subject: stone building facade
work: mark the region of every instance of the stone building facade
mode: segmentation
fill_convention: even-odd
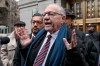
[[[0,33],[7,33],[12,32],[14,28],[13,27],[15,26],[13,26],[16,21],[19,20],[19,12],[17,2],[14,0],[0,0]]]
[[[30,30],[31,26],[30,28],[31,24],[30,21],[33,13],[36,11],[40,12],[41,13],[43,12],[45,7],[50,3],[56,3],[62,6],[66,9],[71,9],[76,16],[76,18],[73,23],[77,29],[79,29],[83,31],[86,31],[87,28],[86,27],[89,23],[93,23],[97,26],[94,28],[98,31],[100,31],[100,0],[20,0],[18,4],[19,5],[20,13],[20,20],[25,21],[27,25],[28,30],[30,31],[31,29]]]
[[[33,14],[38,11],[39,13],[43,13],[43,12],[45,8],[48,4],[56,2],[57,3],[60,5],[61,5],[61,0],[20,0],[18,3],[20,11],[20,20],[26,22],[26,27],[29,31],[30,33],[31,31],[31,22],[30,22]]]

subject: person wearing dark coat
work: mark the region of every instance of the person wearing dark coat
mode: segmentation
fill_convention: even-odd
[[[87,32],[85,32],[85,40],[83,41],[87,42],[88,39],[96,40],[98,37],[96,35],[97,33],[94,28],[95,28],[95,25],[91,23],[87,25]]]
[[[42,14],[36,12],[32,17],[31,22],[32,27],[30,28],[32,28],[31,31],[30,38],[34,38],[39,31],[44,27],[43,21],[43,17]],[[28,51],[26,50],[25,50],[21,52],[20,46],[21,48],[20,40],[17,45],[18,45],[16,49],[15,54],[13,61],[13,66],[23,66],[26,58],[26,55]],[[29,47],[28,45],[27,50]]]
[[[98,63],[98,61],[100,65],[100,59],[99,55],[100,57],[100,32],[97,33],[94,29],[95,25],[94,24],[90,24],[88,25],[89,31],[85,33],[85,36],[84,33],[78,30],[76,30],[76,35],[78,42],[77,43],[78,45],[76,46],[80,47],[81,53],[83,53],[83,58],[84,56],[83,61],[85,66],[99,66]],[[69,9],[66,9],[66,24],[68,25],[70,33],[69,31],[68,35],[69,33],[69,36],[71,36],[71,32],[73,28],[72,24],[73,20],[74,18],[75,20],[75,15],[71,13],[73,12]],[[69,57],[69,59],[74,59],[71,57]],[[72,62],[71,65],[74,65]],[[70,56],[72,56],[71,54]]]
[[[2,45],[1,50],[1,55],[0,53],[1,59],[3,66],[13,66],[13,61],[15,53],[15,50],[17,46],[17,41],[18,43],[19,38],[17,34],[21,28],[25,28],[26,25],[25,22],[21,21],[16,21],[14,25],[14,30],[12,32],[8,37],[10,38],[10,42],[6,44]]]
[[[70,9],[65,9],[66,13],[66,24],[69,30],[69,34],[71,35],[72,30],[75,29],[76,33],[77,36],[81,38],[80,39],[84,40],[85,35],[84,32],[81,31],[74,28],[73,24],[73,20],[77,17],[72,13],[72,10]]]
[[[86,51],[87,51],[85,55],[86,63],[87,61],[87,66],[96,66],[100,66],[100,36],[100,32],[96,32],[94,33],[93,34],[93,38],[91,35],[91,39],[88,35],[88,37],[85,37],[85,41],[86,39],[85,43]],[[98,65],[98,64],[99,64],[99,65]]]
[[[96,32],[94,28],[96,26],[93,24],[88,24],[87,28],[88,26],[88,30],[85,34],[85,39],[84,40],[86,48],[87,53],[86,53],[85,57],[87,62],[88,62],[87,66],[100,66],[100,65],[97,64],[100,62],[100,58],[99,60],[100,56],[99,58],[100,52],[100,32]]]
[[[96,66],[100,66],[100,57],[99,58],[100,54],[100,40],[98,41],[94,41],[90,39],[89,39],[86,45],[87,54],[85,55],[86,59],[87,63],[88,62],[87,66]],[[98,65],[98,64],[99,64],[99,65]]]
[[[78,42],[76,38],[77,38],[76,36],[76,32],[73,30],[71,34],[72,34],[71,37],[73,37],[69,40],[71,41],[70,43],[66,40],[69,39],[67,32],[68,31],[67,27],[65,23],[66,18],[65,14],[65,10],[60,6],[56,4],[49,4],[46,8],[43,15],[44,16],[43,20],[44,19],[45,26],[44,29],[40,30],[38,34],[37,34],[33,40],[30,39],[28,35],[26,36],[27,33],[26,33],[25,29],[23,29],[20,31],[21,35],[18,36],[22,38],[20,39],[21,43],[21,47],[22,47],[21,51],[24,51],[27,47],[27,46],[31,45],[30,46],[28,50],[27,55],[24,66],[85,66],[84,62],[84,58],[83,54],[80,50],[82,49],[76,45],[79,45],[77,44]],[[49,38],[49,43],[45,43],[48,38],[48,36],[51,36],[51,41]],[[50,44],[50,47],[47,47],[49,46],[44,44]],[[49,48],[48,51],[47,50],[46,52],[47,48]],[[45,49],[44,47],[45,45]],[[25,33],[22,33],[23,32]]]
[[[82,52],[85,51],[84,39],[85,35],[84,32],[83,32],[79,30],[75,29],[73,25],[73,20],[77,17],[72,13],[71,9],[67,9],[65,10],[66,12],[66,24],[68,28],[67,27],[68,31],[68,37],[72,38],[71,37],[71,34],[73,30],[74,29],[75,30],[77,39],[79,43],[78,42],[78,46],[82,49]],[[70,38],[69,41],[68,39],[66,39],[70,42]]]
[[[72,13],[71,9],[66,9],[65,11],[66,11],[66,25],[67,25],[67,29],[68,29],[67,35],[68,34],[69,39],[67,39],[68,40],[68,42],[72,42],[70,40],[71,39],[71,34],[74,29],[76,33],[76,38],[78,41],[77,41],[77,47],[79,48],[77,50],[76,52],[77,53],[77,51],[80,52],[80,54],[83,54],[82,56],[83,56],[84,59],[84,55],[86,50],[84,45],[84,36],[86,35],[82,31],[76,29],[73,27],[73,21],[75,19],[76,16]],[[73,54],[71,55],[70,53],[69,56],[67,59],[71,59],[71,61],[69,60],[69,63],[71,66],[74,66],[76,64],[72,63],[75,59],[72,58],[75,57],[77,60],[78,56],[77,57],[75,56]],[[81,66],[85,66],[85,64]],[[64,64],[66,66],[66,63]],[[75,52],[73,52],[74,54]],[[72,50],[71,50],[72,51]],[[80,51],[79,50],[80,50]],[[67,54],[66,54],[67,55]],[[82,59],[83,60],[83,59]],[[84,62],[84,61],[83,61]]]

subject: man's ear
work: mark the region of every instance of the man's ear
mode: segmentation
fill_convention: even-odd
[[[66,20],[66,16],[63,16],[62,19],[65,20]]]
[[[62,18],[63,22],[66,22],[66,16],[63,16]]]

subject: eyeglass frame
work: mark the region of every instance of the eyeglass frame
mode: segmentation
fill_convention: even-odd
[[[42,21],[32,20],[31,23],[33,24],[37,23],[38,24],[42,24],[44,22]]]
[[[49,11],[49,12],[43,14],[43,16],[46,16],[47,13],[49,17],[50,16],[61,15],[61,16],[64,15],[56,12]]]

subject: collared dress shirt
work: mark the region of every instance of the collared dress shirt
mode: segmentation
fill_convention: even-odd
[[[45,66],[46,61],[49,53],[51,49],[51,48],[53,45],[57,37],[59,30],[58,31],[52,34],[51,35],[52,37],[50,41],[50,45],[46,56],[42,65],[43,66]],[[38,53],[39,54],[42,48],[47,40],[48,36],[48,35],[50,35],[51,34],[48,32],[47,33],[47,34],[45,38],[41,47]],[[37,54],[37,56],[38,56],[38,55]]]

